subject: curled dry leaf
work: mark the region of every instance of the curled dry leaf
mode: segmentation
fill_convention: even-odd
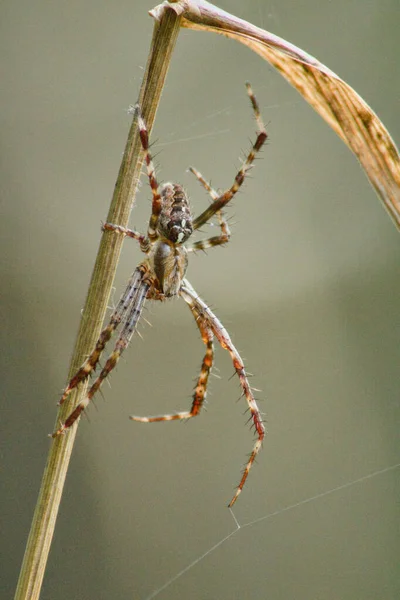
[[[272,64],[300,93],[307,101],[325,120],[355,154],[380,198],[397,226],[400,227],[400,158],[398,150],[387,129],[366,102],[347,84],[328,68],[313,57],[285,40],[232,15],[203,0],[182,0],[177,2],[165,2],[151,11],[152,17],[159,19],[166,7],[172,8],[182,16],[181,26],[192,29],[211,31],[237,40],[246,45]]]

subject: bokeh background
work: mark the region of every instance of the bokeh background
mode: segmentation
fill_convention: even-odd
[[[399,462],[399,362],[400,246],[398,234],[353,156],[322,120],[273,69],[245,47],[215,35],[181,31],[153,134],[159,179],[180,181],[188,190],[197,215],[208,203],[206,195],[186,169],[192,163],[217,187],[229,186],[255,128],[243,82],[252,81],[271,138],[244,189],[228,211],[235,221],[230,245],[192,258],[187,277],[216,311],[246,360],[268,421],[268,437],[234,513],[244,524]],[[1,598],[12,597],[38,492],[56,414],[56,402],[63,387],[88,283],[130,123],[125,109],[136,100],[152,34],[151,2],[31,2],[3,3],[0,40],[2,57],[1,166],[2,345],[3,349],[1,428]],[[207,411],[189,423],[142,425],[130,423],[128,414],[154,414],[187,408],[204,349],[189,311],[181,300],[148,307],[141,339],[137,336],[95,406],[81,423],[66,485],[42,593],[42,599],[145,598],[235,528],[227,506],[252,440],[228,355],[217,349],[217,378],[212,378]],[[243,529],[159,594],[161,598],[379,599],[400,597],[399,470],[391,470]],[[311,53],[351,84],[374,108],[396,140],[400,142],[398,48],[399,0],[223,1],[220,6],[283,37]],[[126,241],[115,284],[114,302],[141,256],[134,242]],[[151,199],[145,178],[131,222],[139,230],[146,227]]]

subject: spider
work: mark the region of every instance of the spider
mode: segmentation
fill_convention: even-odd
[[[158,186],[150,152],[148,132],[139,105],[134,106],[138,121],[138,127],[152,193],[152,210],[146,235],[109,223],[103,224],[103,230],[123,235],[137,240],[146,257],[136,268],[106,327],[102,331],[94,349],[67,385],[59,404],[64,402],[73,389],[95,371],[104,348],[116,329],[121,325],[121,331],[114,348],[101,371],[87,393],[51,437],[57,437],[71,427],[88,405],[99,388],[115,367],[122,353],[127,347],[135,331],[146,300],[163,300],[180,295],[188,305],[195,320],[206,349],[193,397],[190,410],[166,415],[141,417],[131,416],[132,421],[147,423],[163,421],[186,420],[199,414],[206,397],[208,380],[213,364],[214,356],[213,341],[215,337],[223,348],[229,352],[245,398],[256,435],[256,440],[229,507],[233,506],[242,490],[254,461],[261,447],[265,433],[263,421],[247,377],[243,362],[228,333],[220,321],[196,292],[185,276],[189,253],[225,244],[230,240],[230,230],[222,211],[240,188],[258,153],[267,139],[267,135],[255,96],[249,83],[246,83],[247,92],[251,102],[258,128],[257,137],[232,186],[221,194],[217,193],[194,167],[189,168],[211,197],[212,203],[196,218],[192,217],[187,196],[181,185],[168,182]],[[208,222],[216,214],[221,232],[216,236],[187,245],[192,233]]]

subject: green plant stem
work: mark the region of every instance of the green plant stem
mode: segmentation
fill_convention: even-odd
[[[15,600],[36,600],[39,596],[56,521],[67,471],[77,429],[75,424],[68,433],[52,440],[28,540],[15,596]],[[69,372],[70,377],[92,349],[99,335],[106,311],[113,281],[123,241],[122,236],[117,236],[107,231],[102,237],[87,296]],[[175,44],[179,32],[181,18],[173,8],[167,8],[155,24],[149,57],[141,88],[139,100],[149,131],[151,131]],[[130,129],[108,216],[107,221],[127,226],[140,175],[143,156],[135,118]],[[83,386],[72,394],[60,409],[56,423],[61,422],[78,402],[87,389]]]

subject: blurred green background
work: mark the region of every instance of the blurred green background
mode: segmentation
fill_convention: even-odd
[[[399,356],[400,245],[398,234],[353,156],[321,119],[273,69],[245,47],[216,35],[181,31],[153,134],[159,180],[177,180],[187,188],[197,215],[209,202],[204,192],[186,169],[192,163],[217,187],[229,186],[255,129],[244,81],[252,81],[271,138],[244,189],[228,210],[235,224],[230,245],[192,258],[187,277],[224,323],[254,376],[268,424],[268,437],[234,512],[243,524],[399,462]],[[16,582],[50,442],[46,436],[52,429],[100,236],[100,221],[105,220],[130,121],[125,109],[136,100],[153,28],[149,2],[3,2],[1,26],[2,80],[1,224],[3,343],[1,466],[1,598],[11,598]],[[128,421],[128,414],[154,414],[187,408],[204,350],[192,317],[182,300],[160,305],[149,305],[145,315],[154,327],[144,324],[113,376],[110,385],[82,421],[66,485],[42,594],[42,599],[144,598],[235,528],[227,507],[252,441],[228,354],[217,349],[215,377],[211,379],[208,410],[189,423],[142,425]],[[258,598],[281,599],[396,599],[400,595],[399,471],[395,469],[242,530],[159,595],[160,599]],[[400,142],[398,48],[399,0],[245,1],[222,2],[219,6],[278,34],[316,56],[355,88],[381,117],[396,141]],[[134,242],[126,241],[115,284],[114,303],[141,256]],[[145,230],[151,206],[145,177],[130,223]]]

